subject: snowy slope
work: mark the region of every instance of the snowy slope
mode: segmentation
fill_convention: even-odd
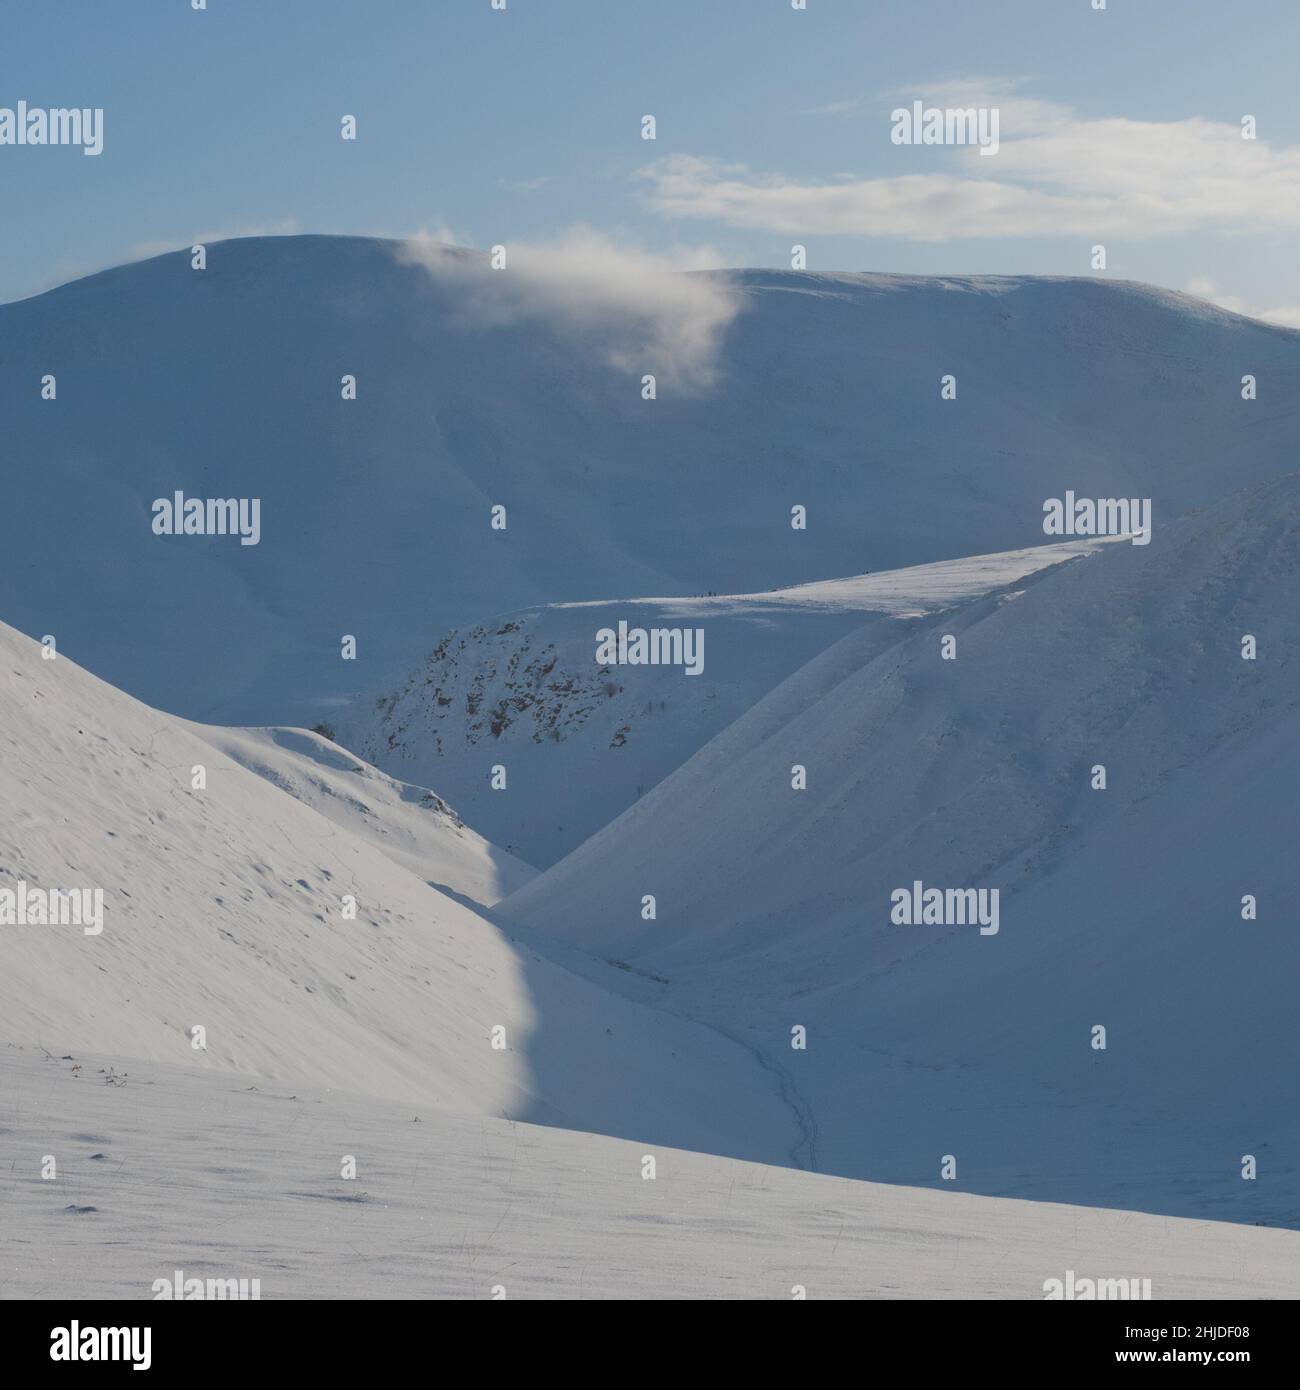
[[[448,633],[400,687],[341,710],[334,720],[341,739],[390,771],[442,789],[477,829],[538,865],[548,866],[609,822],[812,657],[854,629],[879,646],[900,640],[912,621],[1021,581],[1041,569],[1090,552],[1097,542],[1073,541],[995,556],[982,556],[753,594],[550,605]],[[692,628],[704,633],[704,665],[699,676],[660,666],[602,666],[595,661],[597,631],[616,630],[620,620],[632,627]],[[494,789],[490,775],[496,765],[506,768],[506,786]]]
[[[1300,1219],[1300,1135],[1294,995],[1300,944],[1292,925],[1298,890],[1294,788],[1300,765],[1300,478],[1292,475],[1157,531],[1150,548],[1116,545],[1044,575],[1018,598],[980,600],[919,630],[883,653],[854,633],[797,673],[621,818],[497,908],[501,915],[635,967],[626,984],[657,1003],[707,1019],[771,1050],[808,1106],[818,1167],[909,1182],[936,1180],[940,1154],[963,1153],[977,1189],[1290,1224]],[[1001,930],[891,924],[891,892],[919,880],[928,886],[999,888]],[[1240,1155],[1263,1152],[1259,1181],[1241,1181]],[[808,1052],[789,1049],[790,1027],[809,1028]],[[1241,920],[1242,894],[1258,898],[1259,921]],[[941,634],[957,636],[957,660],[940,660]],[[790,768],[808,767],[808,791],[791,791]],[[1258,660],[1240,659],[1242,634],[1258,638]],[[657,894],[658,920],[641,920],[644,893]],[[1107,790],[1090,789],[1093,765],[1107,766]],[[1109,1030],[1107,1051],[1090,1047],[1095,1024]]]
[[[249,1086],[245,1078],[80,1054],[59,1060],[25,1049],[8,1051],[0,1117],[6,1161],[0,1179],[0,1297],[151,1299],[154,1280],[186,1277],[259,1279],[261,1298],[491,1298],[499,1285],[507,1298],[735,1298],[789,1300],[800,1285],[808,1298],[1042,1298],[1049,1279],[1148,1279],[1153,1300],[1300,1297],[1300,1235],[1290,1232],[869,1184],[492,1119],[467,1118],[304,1088]],[[40,1180],[40,1158],[49,1153],[58,1161],[56,1180]],[[356,1179],[340,1179],[343,1155],[356,1158]],[[646,1152],[657,1159],[654,1181],[640,1177]],[[110,1069],[123,1083],[104,1085]]]
[[[458,814],[432,790],[392,779],[317,732],[294,729],[233,729],[191,724],[191,730],[240,765],[261,776],[353,834],[372,842],[389,858],[442,891],[478,907],[490,906],[528,881],[536,872],[527,864],[497,847],[465,825]]]
[[[176,720],[149,709],[7,628],[0,629],[0,888],[103,889],[105,922],[99,936],[70,925],[0,924],[0,1044],[42,1045],[55,1054],[83,1050],[337,1088],[475,1115],[503,1115],[706,1149],[729,1133],[725,1151],[785,1162],[798,1131],[775,1083],[748,1051],[703,1028],[646,1010],[515,947],[484,918],[432,888],[377,847],[227,757]],[[206,1029],[206,1050],[193,1050],[191,1029]],[[504,1026],[505,1049],[491,1047],[491,1029]],[[345,894],[356,898],[356,920],[344,917]],[[197,766],[206,768],[206,790],[192,787]]]
[[[1088,280],[825,275],[760,271],[690,278],[679,288],[732,299],[716,359],[683,376],[665,346],[681,339],[670,316],[649,346],[587,287],[528,314],[483,308],[495,275],[475,253],[446,258],[438,276],[399,258],[395,244],[356,238],[288,237],[214,243],[200,272],[185,251],[117,268],[0,309],[0,452],[38,525],[11,528],[0,561],[1,618],[36,637],[52,632],[81,664],[150,703],[208,722],[314,727],[345,697],[395,686],[443,631],[534,605],[629,594],[733,593],[1041,544],[1042,500],[1071,488],[1081,495],[1152,497],[1158,523],[1292,466],[1294,427],[1288,402],[1300,373],[1300,336],[1141,285]],[[150,504],[179,490],[189,496],[261,499],[261,541],[153,535]],[[641,372],[660,373],[658,399],[641,399]],[[508,506],[508,530],[489,530],[489,507]],[[1259,400],[1240,400],[1242,374],[1258,376]],[[792,505],[808,507],[808,531],[790,529]],[[942,375],[957,376],[957,400],[940,400]],[[50,535],[76,563],[50,565]],[[357,660],[340,660],[342,636],[357,637]],[[357,377],[357,400],[340,399],[343,375]],[[57,399],[41,399],[43,376],[56,377]]]

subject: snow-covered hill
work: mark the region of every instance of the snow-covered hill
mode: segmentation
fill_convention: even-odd
[[[175,1123],[185,1066],[213,1106],[264,1084],[307,1095],[333,1137],[359,1114],[405,1222],[499,1208],[497,1122],[526,1121],[860,1178],[1250,1223],[1300,1224],[1295,788],[1300,765],[1300,481],[1293,469],[1300,336],[1142,286],[1097,281],[748,273],[675,279],[676,295],[606,302],[580,276],[539,293],[467,252],[425,256],[376,240],[311,237],[235,241],[107,272],[0,310],[0,454],[23,507],[1,550],[0,890],[103,890],[104,930],[0,920],[0,1046],[84,1089],[84,1055],[147,1069],[160,1123]],[[844,1293],[864,1286],[862,1267],[790,1238],[789,1224],[865,1190],[781,1176],[740,1235],[718,1211],[722,1166],[672,1156],[684,1181],[662,1211],[617,1144],[529,1133],[528,1219],[483,1257],[540,1262],[514,1275],[529,1292],[562,1283],[615,1224],[612,1287],[662,1291],[675,1266],[659,1246],[654,1278],[617,1274],[635,1222],[688,1237],[705,1276],[747,1290],[797,1282],[801,1261]],[[945,1192],[901,1194],[855,1253],[906,1248],[864,1287],[1024,1293],[1092,1258],[1136,1259],[1140,1242],[1058,1244],[1081,1216],[1021,1212]],[[1043,502],[1066,495],[1151,499],[1151,544],[1043,543]],[[153,534],[151,503],[175,495],[259,499],[258,539]],[[596,633],[623,623],[703,632],[703,671],[597,662]],[[912,886],[1000,895],[986,929],[890,919]],[[450,1161],[486,1167],[413,1197],[423,1139],[394,1139],[396,1112],[415,1109]],[[266,1097],[240,1101],[229,1151],[289,1163]],[[1207,1238],[1164,1269],[1179,1292],[1229,1289],[1225,1245]],[[589,1217],[559,1273],[539,1255],[538,1193]],[[971,1277],[938,1273],[932,1250],[955,1229],[977,1249]],[[302,1215],[263,1189],[260,1210],[290,1248]],[[324,1192],[337,1138],[320,1173],[295,1139],[308,1205]],[[46,1198],[26,1191],[25,1240],[48,1241]],[[715,316],[682,362],[683,329],[699,294]],[[1277,1291],[1276,1242],[1251,1242],[1270,1256],[1247,1286]],[[456,1257],[434,1271],[447,1292],[478,1278]],[[1150,1241],[1183,1239],[1168,1222],[1132,1228]],[[140,1208],[123,1201],[123,1234],[137,1242]],[[32,1130],[61,1125],[68,1089]],[[150,1250],[168,1269],[179,1226]],[[386,1221],[364,1226],[366,1245],[392,1238]],[[195,1178],[192,1205],[222,1199]]]
[[[382,837],[357,835],[233,760],[176,719],[156,712],[0,625],[0,893],[102,890],[102,931],[88,935],[83,926],[0,920],[0,1042],[63,1053],[87,1051],[350,1091],[473,1115],[501,1115],[708,1150],[729,1131],[741,1155],[786,1162],[798,1138],[797,1126],[773,1079],[746,1049],[704,1028],[630,1002],[514,946],[496,927],[389,857]],[[469,870],[481,872],[482,842],[467,845]]]
[[[389,858],[448,895],[468,902],[471,907],[488,907],[526,883],[536,871],[468,828],[456,811],[432,790],[390,778],[318,732],[295,729],[234,729],[191,724],[192,731],[239,764],[261,776],[353,834],[376,845]]]
[[[1293,1298],[1300,1294],[1300,1234],[874,1185],[497,1120],[452,1115],[355,1096],[247,1083],[247,1078],[87,1054],[51,1059],[28,1047],[8,1050],[0,1114],[7,1150],[19,1157],[5,1168],[0,1288],[7,1297],[151,1299],[154,1281],[175,1276],[259,1279],[261,1298],[491,1298],[499,1286],[508,1298],[792,1298],[800,1285],[808,1298],[1041,1298],[1050,1279],[1149,1279],[1151,1298]],[[37,1155],[53,1154],[58,1176],[42,1181]],[[345,1154],[356,1160],[356,1179],[340,1178]],[[657,1160],[654,1180],[641,1176],[647,1152]]]
[[[1300,1209],[1300,1135],[1294,985],[1300,963],[1294,786],[1300,769],[1300,477],[1294,474],[1158,530],[1150,547],[1115,545],[1043,575],[1018,597],[977,600],[882,652],[866,633],[853,633],[789,679],[608,828],[500,905],[499,915],[631,964],[627,988],[742,1035],[776,1056],[808,1107],[819,1168],[908,1182],[937,1181],[940,1154],[965,1155],[958,1169],[978,1190],[1293,1224]],[[927,887],[999,890],[999,929],[894,923],[892,893],[921,881]],[[807,1051],[790,1049],[791,1028],[808,1028]],[[1244,1154],[1259,1159],[1259,1179],[1241,1179]],[[794,765],[807,767],[807,791],[791,790]],[[942,660],[942,635],[956,637],[956,660]],[[642,919],[644,894],[656,896],[656,920]],[[1258,918],[1242,920],[1244,896],[1257,900]],[[1256,639],[1257,658],[1243,660],[1243,637]],[[1093,1048],[1094,1026],[1107,1029],[1106,1050]]]
[[[82,665],[156,706],[215,723],[317,725],[346,697],[395,687],[445,631],[530,606],[631,594],[735,593],[1042,544],[1042,500],[1073,488],[1079,495],[1152,497],[1157,523],[1292,466],[1300,336],[1144,286],[1093,280],[826,275],[761,271],[686,278],[648,336],[643,314],[578,278],[529,297],[526,270],[491,271],[478,254],[440,255],[433,273],[390,242],[289,236],[212,243],[201,271],[186,250],[98,274],[0,310],[0,451],[30,523],[10,527],[0,560],[0,618],[39,638],[51,632]],[[259,498],[261,539],[154,535],[152,503],[180,491],[188,498]],[[696,326],[693,296],[706,295],[719,348],[684,371],[673,353]],[[1242,375],[1258,378],[1259,399],[1241,400]],[[643,374],[658,374],[657,400],[642,399]],[[490,529],[490,507],[507,507],[507,530]],[[793,506],[808,508],[808,530],[791,529]],[[956,400],[941,399],[943,376],[956,377]],[[358,639],[355,662],[339,655],[347,635]],[[356,378],[356,400],[343,400],[343,377]]]
[[[447,634],[399,688],[341,710],[335,721],[341,739],[387,770],[442,789],[474,827],[538,865],[550,865],[621,813],[788,676],[851,631],[880,648],[897,641],[921,618],[1018,583],[1045,568],[1091,552],[1098,542],[1074,541],[1003,554],[950,561],[755,594],[563,604],[528,610]],[[681,667],[602,665],[596,661],[598,631],[616,631],[621,620],[633,628],[698,629],[704,636],[702,671],[688,678]],[[494,768],[504,768],[504,786],[492,782]]]

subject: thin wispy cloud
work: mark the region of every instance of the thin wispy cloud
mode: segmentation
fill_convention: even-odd
[[[933,106],[995,106],[1000,110],[1001,142],[995,158],[982,158],[975,147],[892,147],[887,103],[880,104],[878,137],[882,150],[906,165],[906,172],[885,176],[809,179],[681,153],[640,169],[650,207],[667,218],[713,220],[727,225],[796,235],[841,234],[907,238],[930,242],[985,238],[1123,235],[1146,238],[1192,232],[1285,231],[1300,229],[1300,147],[1243,139],[1240,124],[1197,117],[1168,121],[1085,117],[1067,106],[1026,97],[1017,83],[970,80],[890,94],[902,105],[918,98]]]

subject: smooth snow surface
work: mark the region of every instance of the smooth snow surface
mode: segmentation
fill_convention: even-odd
[[[359,1097],[88,1055],[50,1059],[31,1048],[8,1051],[0,1111],[6,1161],[0,1183],[5,1219],[0,1285],[12,1297],[149,1299],[160,1277],[259,1278],[261,1298],[492,1298],[499,1287],[507,1298],[789,1299],[800,1285],[808,1298],[1043,1298],[1046,1279],[1150,1278],[1152,1298],[1296,1298],[1300,1293],[1300,1235],[1290,1232],[862,1183],[499,1120],[454,1116]],[[57,1157],[58,1179],[41,1181],[38,1164],[45,1153]],[[356,1158],[356,1179],[340,1179],[344,1155]],[[655,1180],[640,1177],[647,1152],[656,1158]]]

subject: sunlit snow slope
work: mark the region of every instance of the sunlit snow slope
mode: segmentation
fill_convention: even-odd
[[[190,725],[192,731],[243,767],[258,774],[354,834],[380,848],[386,856],[445,893],[481,907],[488,907],[535,876],[530,866],[476,834],[440,796],[424,787],[400,782],[375,769],[320,733],[297,729],[229,729],[216,726]]]
[[[54,1054],[85,1050],[346,1090],[469,1114],[514,1117],[779,1161],[788,1160],[799,1134],[774,1081],[744,1048],[704,1028],[640,1007],[517,948],[484,918],[433,888],[378,847],[236,763],[174,719],[150,709],[0,625],[0,889],[103,889],[103,933],[91,936],[75,925],[0,924],[0,1044],[41,1045]],[[198,767],[206,769],[206,790],[193,787]],[[203,1050],[193,1049],[195,1027],[205,1029]],[[505,1047],[491,1046],[499,1026]]]

